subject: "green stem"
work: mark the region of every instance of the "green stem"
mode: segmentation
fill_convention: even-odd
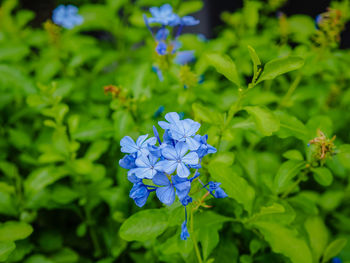
[[[97,257],[101,256],[102,253],[100,244],[99,243],[98,239],[91,216],[90,210],[85,206],[84,208],[86,216],[86,222],[89,228],[89,232],[93,245],[95,251],[94,255]]]
[[[280,108],[284,107],[289,100],[292,95],[299,84],[301,80],[302,76],[302,75],[300,72],[297,77],[294,80],[290,86],[287,92],[283,98],[282,99],[280,103],[278,108],[280,109]]]
[[[198,243],[197,243],[194,231],[194,225],[193,221],[194,223],[193,210],[194,210],[192,207],[191,212],[191,227],[190,225],[191,231],[191,237],[194,247],[196,253],[197,259],[199,263],[202,263],[203,261],[201,257],[200,251],[199,250]]]

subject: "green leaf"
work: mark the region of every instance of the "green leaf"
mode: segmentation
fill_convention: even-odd
[[[18,240],[27,238],[33,231],[33,229],[30,225],[23,222],[7,221],[9,222],[4,223],[0,225],[0,242],[6,242],[10,241],[10,242]]]
[[[145,210],[135,213],[124,222],[121,227],[119,233],[122,238],[128,241],[145,241],[153,239],[160,235],[164,232],[168,225],[168,220],[167,213],[162,209],[148,209],[150,210]]]
[[[274,116],[277,116],[280,121],[280,130],[275,134],[279,137],[282,138],[286,138],[292,136],[293,136],[304,141],[310,139],[308,130],[304,124],[294,116],[291,116],[285,113],[280,111],[276,111]]]
[[[315,169],[313,169],[314,174],[313,175],[315,180],[320,184],[324,186],[328,186],[332,184],[333,180],[333,176],[329,169],[325,167],[319,167]]]
[[[290,184],[292,179],[305,167],[305,163],[304,161],[292,160],[288,160],[281,165],[274,180],[274,188],[276,193],[280,193]]]
[[[99,141],[94,141],[90,146],[84,158],[85,159],[92,161],[94,161],[98,159],[108,148],[109,146],[109,142],[105,140],[97,140]]]
[[[273,251],[277,253],[281,253],[287,257],[294,263],[308,263],[312,262],[312,257],[311,252],[305,240],[299,237],[296,232],[286,227],[282,226],[277,223],[265,222],[256,222],[252,224],[258,228],[265,238],[270,245]]]
[[[4,262],[6,261],[8,257],[11,253],[16,247],[15,243],[10,241],[11,242],[0,242],[0,262]]]
[[[112,125],[111,122],[106,119],[98,119],[96,120],[90,120],[86,122],[85,123],[81,121],[79,126],[76,131],[75,130],[72,134],[73,139],[75,139],[83,141],[90,141],[95,140],[100,138],[104,138],[109,136],[112,135],[113,131],[114,130]]]
[[[206,58],[210,65],[214,66],[217,71],[221,74],[222,74],[228,79],[239,87],[240,87],[240,82],[235,63],[232,60],[229,56],[216,53],[208,53],[207,55],[206,53]]]
[[[318,216],[314,216],[312,217],[308,217],[304,225],[306,230],[308,234],[314,260],[314,262],[318,262],[328,243],[328,235],[329,237],[328,231],[324,223],[323,219]]]
[[[280,58],[270,61],[265,64],[263,71],[257,82],[258,83],[259,83],[265,80],[273,79],[278,76],[288,72],[291,71],[301,68],[304,64],[304,60],[300,57],[295,57],[292,56],[288,57]]]
[[[339,238],[330,243],[327,247],[323,255],[322,262],[322,263],[326,263],[327,262],[332,258],[338,255],[342,250],[345,246],[347,242],[347,239],[345,238]]]
[[[32,194],[36,193],[47,186],[66,176],[68,172],[66,169],[52,166],[48,166],[50,167],[45,167],[34,170],[26,179],[24,183],[25,192],[28,194]]]
[[[275,132],[279,130],[280,124],[278,119],[269,109],[261,107],[255,106],[249,106],[244,108],[249,114],[253,116],[256,125],[258,130],[264,135],[267,136],[271,136],[273,132]]]
[[[237,174],[232,168],[226,165],[217,163],[212,163],[214,164],[209,165],[209,172],[213,179],[218,181],[222,183],[222,187],[229,196],[234,199],[239,203],[241,203],[248,212],[251,213],[253,204],[255,197],[255,191],[253,187],[251,187],[245,179]]]
[[[250,56],[253,62],[253,74],[252,84],[254,85],[257,80],[259,75],[260,75],[262,68],[262,64],[256,52],[252,47],[248,45],[248,49],[250,54]]]

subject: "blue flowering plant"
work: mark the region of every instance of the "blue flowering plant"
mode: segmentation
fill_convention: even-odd
[[[167,70],[172,63],[173,62],[179,65],[185,65],[194,60],[195,56],[193,50],[179,51],[181,44],[178,38],[181,34],[184,27],[187,26],[196,26],[200,21],[191,16],[185,16],[181,17],[173,12],[173,7],[169,4],[165,4],[160,7],[151,7],[149,10],[152,16],[148,18],[144,13],[143,17],[146,25],[154,39],[156,44],[155,51],[156,62],[152,70],[157,73],[159,80],[163,81],[163,71]],[[151,27],[151,25],[157,26],[156,30]]]
[[[76,6],[72,5],[59,5],[53,10],[52,19],[54,23],[67,29],[71,29],[78,25],[82,24],[84,20],[82,16],[78,14],[78,9]]]
[[[153,126],[154,137],[148,138],[148,135],[141,135],[135,142],[130,136],[125,136],[120,143],[122,152],[127,154],[119,161],[119,165],[128,170],[128,180],[134,184],[130,192],[130,197],[134,200],[136,205],[140,207],[144,206],[151,192],[155,192],[159,200],[164,204],[169,206],[173,204],[177,195],[178,199],[185,208],[185,220],[182,225],[181,239],[186,240],[189,235],[187,228],[187,213],[186,206],[192,202],[191,191],[191,186],[196,180],[202,185],[202,189],[207,190],[206,196],[210,194],[216,198],[223,198],[228,196],[216,181],[205,184],[199,178],[202,158],[208,154],[215,153],[216,149],[207,143],[207,135],[202,136],[197,133],[201,124],[190,119],[180,119],[180,115],[175,112],[165,114],[166,121],[159,121],[158,124],[164,130],[163,141],[161,140],[158,132],[155,126]]]

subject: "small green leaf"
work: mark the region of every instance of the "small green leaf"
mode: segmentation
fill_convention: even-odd
[[[207,55],[206,53],[206,58],[209,63],[210,64],[215,67],[216,70],[221,74],[222,74],[228,79],[239,87],[240,87],[240,82],[235,63],[232,60],[229,56],[216,53],[208,53]]]
[[[280,193],[281,192],[290,184],[292,179],[300,172],[303,167],[305,167],[305,162],[303,161],[294,160],[291,160],[284,162],[280,167],[274,180],[274,186],[276,193]]]
[[[333,180],[333,176],[329,169],[325,167],[319,167],[315,169],[313,169],[314,174],[313,175],[315,180],[320,184],[324,186],[328,186],[332,184]]]
[[[304,160],[303,155],[297,150],[290,150],[286,152],[283,155],[284,158],[291,160],[300,160],[300,161]]]
[[[256,52],[252,47],[248,45],[248,49],[250,54],[250,56],[253,62],[253,77],[252,84],[254,85],[257,80],[259,75],[260,75],[262,69],[262,65],[260,60]]]
[[[0,262],[5,262],[10,254],[16,247],[15,243],[10,241],[11,242],[0,242]]]
[[[300,57],[295,57],[291,56],[289,57],[280,58],[270,61],[265,64],[263,71],[260,77],[257,82],[258,83],[259,83],[265,80],[273,79],[278,76],[288,72],[291,71],[301,68],[304,64],[304,60]]]
[[[7,221],[9,222],[4,223],[0,225],[0,242],[6,242],[10,241],[10,242],[18,240],[27,238],[33,231],[33,229],[30,225],[23,222]]]
[[[271,136],[273,132],[275,132],[279,130],[280,124],[278,119],[269,109],[261,107],[255,106],[250,106],[243,108],[251,115],[252,115],[256,124],[257,128],[263,135],[267,136]]]
[[[164,232],[168,225],[168,217],[165,211],[161,209],[148,209],[150,210],[145,210],[135,213],[124,222],[121,227],[119,233],[122,238],[128,241],[146,241],[155,238],[160,235]]]
[[[332,258],[338,255],[342,250],[345,246],[347,242],[347,239],[345,238],[339,238],[330,243],[327,247],[323,255],[322,262],[323,263],[327,262]]]

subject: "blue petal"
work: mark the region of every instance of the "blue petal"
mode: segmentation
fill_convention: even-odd
[[[163,149],[162,150],[162,155],[167,159],[172,160],[176,160],[178,157],[177,152],[175,148],[171,146],[168,146]]]
[[[138,147],[137,146],[133,140],[130,136],[126,136],[122,138],[120,142],[121,150],[121,152],[128,153],[133,153],[138,151]]]
[[[228,196],[222,188],[218,187],[213,194],[216,198],[223,198],[228,197]]]
[[[183,157],[182,156],[182,160],[185,164],[194,165],[195,165],[199,163],[199,159],[197,153],[195,152],[189,152],[188,154]]]
[[[178,51],[174,60],[175,63],[181,65],[183,65],[193,61],[195,59],[194,52],[195,51],[180,51],[179,53]]]
[[[186,207],[188,204],[192,202],[192,198],[189,196],[187,196],[181,200],[182,205]]]
[[[132,155],[127,155],[125,156],[121,159],[119,160],[119,164],[122,168],[127,169],[131,169],[136,168],[135,159]]]
[[[165,119],[170,123],[176,123],[181,120],[180,119],[180,118],[178,114],[179,113],[173,112],[169,112],[171,113],[167,113],[165,116]]]
[[[189,170],[184,163],[181,163],[177,164],[177,169],[176,171],[178,176],[182,178],[185,178],[189,176],[190,175],[190,171]]]
[[[163,203],[167,205],[171,205],[174,202],[175,198],[175,194],[174,187],[171,185],[163,187],[161,187],[157,188],[156,193],[157,196],[159,200]]]
[[[157,31],[159,32],[157,32],[155,37],[157,41],[165,41],[167,38],[169,34],[169,30],[166,28],[162,28]]]
[[[142,179],[138,178],[133,174],[129,175],[128,176],[128,180],[132,183],[136,184],[137,183],[141,183],[142,181]]]
[[[170,182],[167,176],[163,173],[157,173],[153,178],[152,180],[155,185],[162,186],[166,186],[170,185]]]
[[[168,174],[172,174],[174,172],[177,167],[177,162],[173,160],[162,160],[164,161],[159,161],[157,164],[157,170],[159,166],[160,170],[166,172]]]
[[[182,158],[187,152],[189,148],[187,144],[184,142],[179,142],[175,145],[176,157],[178,158]]]
[[[200,147],[200,143],[194,139],[190,137],[187,137],[186,139],[186,143],[191,151],[195,151],[196,150]]]

